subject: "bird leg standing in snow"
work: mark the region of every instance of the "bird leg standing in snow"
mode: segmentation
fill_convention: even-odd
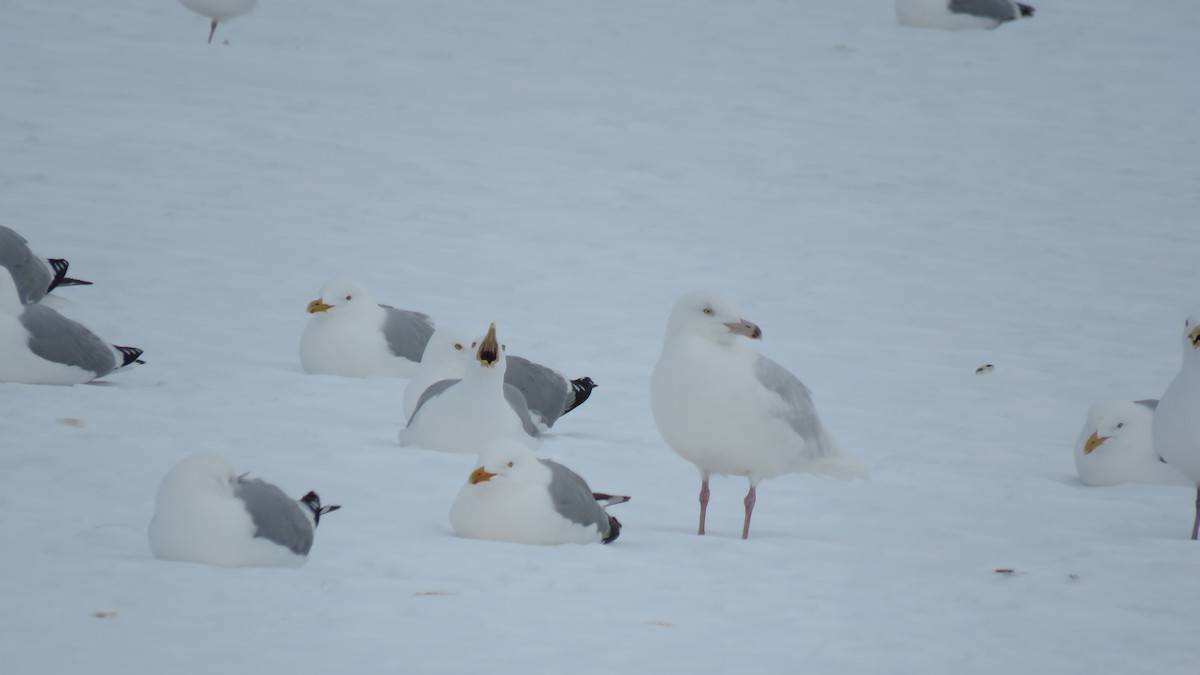
[[[748,539],[748,533],[753,509],[756,502],[756,488],[753,482],[751,482],[749,490],[744,499],[745,510],[744,527],[743,525],[742,540]]]
[[[702,484],[699,494],[700,510],[698,534],[705,535],[705,525],[706,511],[710,496],[709,481],[709,474],[705,472],[702,475]]]

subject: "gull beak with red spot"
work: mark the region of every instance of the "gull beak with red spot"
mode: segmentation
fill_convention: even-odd
[[[479,483],[488,481],[496,475],[487,471],[482,466],[475,469],[470,475],[468,480],[469,484],[474,485]]]
[[[311,313],[324,312],[333,307],[332,306],[323,302],[321,297],[309,302],[307,306],[306,311],[311,314]]]
[[[476,355],[479,362],[482,366],[490,368],[495,366],[499,361],[500,346],[496,336],[496,327],[494,323],[491,323],[487,333],[480,342]]]
[[[1106,441],[1110,437],[1106,436],[1099,436],[1097,432],[1093,432],[1084,444],[1083,452],[1086,456]]]
[[[743,319],[737,322],[730,322],[724,324],[730,332],[747,337],[751,339],[762,339],[762,332],[759,326]]]

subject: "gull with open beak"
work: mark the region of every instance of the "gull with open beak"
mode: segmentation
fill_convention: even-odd
[[[1154,449],[1151,429],[1158,400],[1131,401],[1119,399],[1108,399],[1096,402],[1089,410],[1087,419],[1074,445],[1074,461],[1080,481],[1088,486],[1107,486],[1130,483],[1169,485],[1192,485],[1188,479],[1165,462]]]
[[[513,440],[534,451],[541,445],[541,433],[531,420],[526,402],[520,391],[504,382],[507,363],[504,344],[498,341],[496,327],[493,322],[484,336],[475,340],[474,360],[461,379],[440,380],[427,387],[420,397],[406,427],[399,432],[399,444],[448,452],[476,454],[482,447],[495,440]]]
[[[300,342],[300,358],[303,369],[309,374],[329,374],[350,377],[382,376],[404,378],[412,377],[417,371],[422,354],[435,327],[430,317],[422,313],[378,304],[362,283],[347,279],[336,279],[322,286],[320,297],[308,303],[307,312],[312,315],[302,334]]]
[[[559,463],[537,457],[521,443],[507,440],[493,442],[486,446],[479,457],[479,466],[471,474],[451,507],[450,520],[457,535],[468,538],[545,545],[576,543],[610,543],[618,537],[622,524],[607,513],[604,507],[628,501],[630,497],[593,493],[582,477]]]
[[[1154,447],[1167,463],[1187,477],[1192,484],[1197,486],[1195,509],[1191,538],[1195,541],[1200,533],[1200,314],[1192,314],[1185,322],[1183,333],[1183,356],[1181,368],[1160,399],[1154,417],[1152,426]]]
[[[662,437],[676,453],[696,465],[701,474],[699,534],[704,534],[711,473],[743,476],[749,480],[741,538],[747,538],[756,496],[756,486],[761,480],[789,473],[812,473],[844,480],[866,475],[857,462],[844,454],[819,420],[808,388],[787,369],[760,354],[737,338],[761,339],[762,332],[757,325],[744,319],[735,301],[724,294],[696,290],[679,298],[669,316],[662,354],[654,369],[651,382],[652,413]]]

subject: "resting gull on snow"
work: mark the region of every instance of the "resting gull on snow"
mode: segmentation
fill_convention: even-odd
[[[1154,415],[1152,429],[1154,447],[1170,465],[1187,477],[1192,484],[1197,486],[1196,509],[1191,538],[1196,540],[1200,531],[1200,315],[1194,314],[1186,319],[1183,334],[1183,356],[1181,368],[1160,399]]]
[[[212,42],[213,36],[219,22],[227,22],[237,17],[248,13],[255,9],[258,0],[180,0],[181,4],[188,9],[211,20],[208,43]]]
[[[20,301],[27,304],[40,301],[44,296],[59,286],[89,285],[92,283],[66,277],[69,264],[66,259],[49,259],[38,256],[29,247],[26,239],[8,227],[0,226],[0,266],[8,269],[14,280]]]
[[[1023,17],[1032,17],[1035,10],[1031,6],[1009,0],[895,0],[895,10],[899,23],[905,26],[954,30],[965,29],[994,29],[1003,23]]]
[[[534,450],[541,444],[541,432],[532,421],[525,399],[516,388],[504,383],[507,362],[504,345],[498,341],[494,322],[484,337],[478,340],[471,364],[462,378],[438,381],[426,388],[419,398],[406,427],[399,432],[399,444],[449,452],[475,454],[491,440],[513,439]]]
[[[1190,481],[1164,461],[1154,449],[1152,434],[1152,423],[1157,400],[1132,401],[1117,399],[1108,399],[1094,403],[1089,410],[1087,420],[1075,443],[1074,454],[1075,465],[1081,482],[1090,486],[1107,486],[1130,483],[1173,485],[1191,485]]]
[[[512,441],[497,441],[486,446],[479,458],[479,464],[460,491],[450,510],[451,524],[458,535],[469,538],[543,545],[574,543],[610,543],[620,535],[621,523],[606,513],[605,506],[628,502],[628,497],[593,493],[583,478],[566,467],[550,460],[537,458],[524,444]]]
[[[505,383],[516,388],[524,397],[534,421],[542,428],[551,428],[558,418],[586,401],[596,384],[588,377],[570,380],[556,371],[518,356],[506,355],[507,366],[504,378]],[[422,393],[431,385],[442,380],[461,379],[472,365],[477,342],[471,333],[453,327],[440,327],[431,336],[422,356],[418,370],[407,386],[403,401],[405,418],[411,418]]]
[[[250,479],[238,474],[227,459],[215,453],[197,453],[184,458],[169,471],[160,483],[156,498],[156,510],[147,532],[154,557],[165,560],[193,562],[232,567],[253,566],[298,567],[303,565],[313,544],[314,532],[322,515],[342,507],[338,505],[322,506],[316,492],[309,492],[299,500],[292,499],[276,486],[258,479]]]
[[[6,269],[0,268],[0,382],[67,385],[84,383],[139,361],[142,349],[109,345],[82,325],[41,304],[21,304],[13,278]]]
[[[307,312],[313,315],[305,327],[300,340],[300,358],[303,369],[309,374],[330,374],[351,377],[386,376],[404,378],[412,377],[416,372],[426,345],[435,328],[432,320],[423,313],[377,304],[367,289],[360,282],[338,278],[323,285],[320,297],[308,303]]]
[[[807,388],[789,371],[736,339],[740,336],[760,340],[762,333],[758,326],[742,318],[734,299],[719,293],[697,291],[686,294],[677,301],[669,317],[662,354],[653,371],[651,383],[652,412],[661,435],[676,453],[696,465],[701,474],[699,534],[704,534],[711,473],[747,477],[750,488],[744,500],[745,509],[742,538],[747,539],[759,481],[788,473],[808,472],[841,479],[861,477],[866,473],[856,461],[845,455],[821,424]]]

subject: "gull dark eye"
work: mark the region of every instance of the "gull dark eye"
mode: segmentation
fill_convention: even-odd
[[[714,314],[714,310],[710,307],[706,307],[703,309],[703,313],[710,316]]]
[[[1123,422],[1121,422],[1116,425],[1117,430],[1123,428],[1124,425]]]
[[[514,466],[514,462],[510,461],[506,464],[508,468],[512,468]]]
[[[471,343],[471,347],[474,348],[478,345],[477,341]]]
[[[353,298],[352,297],[351,295],[347,295],[346,297],[345,295],[345,300],[349,301]]]
[[[454,343],[454,348],[461,351],[463,349],[463,345],[460,343]]]

